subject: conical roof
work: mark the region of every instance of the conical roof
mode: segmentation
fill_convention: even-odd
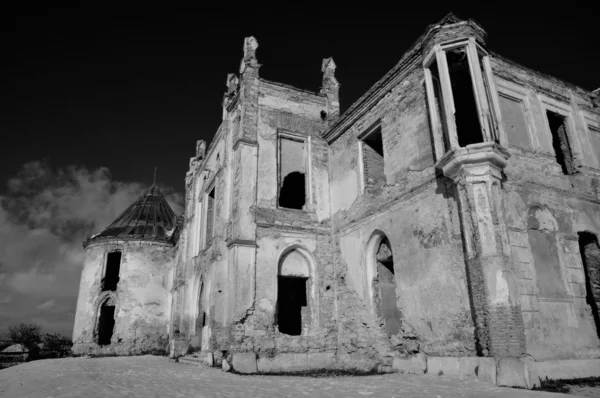
[[[153,184],[147,191],[128,208],[111,224],[102,232],[89,238],[88,240],[84,242],[84,246],[92,241],[108,239],[124,239],[147,240],[171,242],[177,225],[177,218],[175,214],[164,197],[157,185]]]

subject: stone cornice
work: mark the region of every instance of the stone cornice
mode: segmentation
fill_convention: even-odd
[[[494,142],[483,142],[485,143],[473,144],[466,147],[456,148],[449,151],[438,161],[435,167],[442,172],[444,176],[448,177],[454,180],[459,176],[466,166],[473,166],[487,164],[492,166],[501,171],[507,166],[507,159],[511,156],[507,149]]]

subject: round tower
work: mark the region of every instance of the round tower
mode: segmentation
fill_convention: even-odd
[[[178,219],[155,183],[102,232],[84,240],[85,258],[80,284],[73,335],[73,353],[95,355],[138,355],[150,353],[159,354],[168,353],[168,297],[167,278],[174,259],[174,247],[179,231]]]

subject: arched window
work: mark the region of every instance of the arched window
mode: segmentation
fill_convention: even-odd
[[[277,308],[276,315],[278,328],[281,333],[291,335],[301,335],[304,328],[310,324],[310,310],[309,305],[310,301],[309,282],[310,270],[309,263],[305,256],[298,250],[294,249],[285,254],[281,259],[279,263]]]
[[[367,265],[370,269],[370,273],[372,276],[372,291],[373,309],[376,315],[382,322],[388,335],[396,335],[401,329],[402,315],[397,304],[396,281],[393,255],[391,245],[387,237],[382,234],[376,234],[371,239],[367,247]]]

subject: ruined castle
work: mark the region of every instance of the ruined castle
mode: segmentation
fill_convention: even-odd
[[[161,353],[248,373],[288,372],[316,369],[346,369],[475,375],[492,383],[532,387],[544,376],[600,376],[600,246],[600,95],[518,65],[489,50],[482,26],[450,15],[427,29],[396,65],[341,116],[339,110],[339,88],[333,58],[322,60],[323,86],[317,94],[260,78],[256,39],[245,38],[239,75],[228,74],[221,123],[210,146],[199,140],[186,177],[185,213],[177,217],[155,184],[103,232],[84,241],[86,258],[81,280],[73,337],[75,354],[114,355]]]

